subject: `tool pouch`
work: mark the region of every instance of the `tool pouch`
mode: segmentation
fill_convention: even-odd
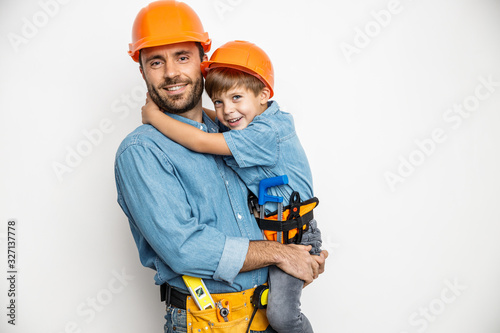
[[[191,296],[187,296],[186,307],[186,312],[188,331],[193,333],[204,332],[221,333],[242,332],[246,332],[251,319],[254,308],[251,301],[255,288],[236,293],[211,294],[215,303],[223,299],[228,300],[230,305],[231,320],[227,322],[219,321],[217,315],[218,308],[212,309],[200,310]],[[265,309],[258,309],[251,323],[250,329],[256,331],[265,331],[269,324],[267,319]]]
[[[265,219],[256,218],[259,226],[262,229],[267,240],[271,240],[278,241],[277,232],[283,232],[282,243],[287,244],[299,244],[302,240],[302,234],[308,230],[310,221],[314,218],[313,214],[313,210],[319,203],[319,198],[314,197],[303,202],[301,202],[299,193],[294,191],[291,196],[288,206],[284,207],[283,212],[283,221],[278,221],[277,211],[266,215]]]

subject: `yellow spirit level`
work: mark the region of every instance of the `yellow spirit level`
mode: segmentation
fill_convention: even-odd
[[[198,306],[200,310],[204,310],[212,308],[215,308],[215,304],[209,292],[201,278],[183,275],[182,277],[185,283],[188,288],[190,293]]]

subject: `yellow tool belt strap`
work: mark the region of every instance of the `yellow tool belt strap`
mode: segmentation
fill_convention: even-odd
[[[217,314],[217,307],[214,309],[200,310],[191,296],[187,296],[186,307],[186,311],[188,331],[193,333],[204,332],[222,333],[241,332],[246,332],[253,312],[255,308],[252,304],[251,299],[255,288],[240,292],[219,294],[210,294],[216,303],[222,300],[229,301],[229,306],[230,320],[227,322],[223,321],[219,321]],[[269,324],[267,319],[265,309],[258,309],[252,321],[250,329],[256,331],[265,331]]]

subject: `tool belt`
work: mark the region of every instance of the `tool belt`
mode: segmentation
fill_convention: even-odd
[[[266,309],[256,309],[252,304],[252,297],[256,288],[245,290],[241,292],[214,294],[211,295],[215,303],[220,302],[224,304],[228,304],[228,321],[221,321],[218,307],[204,310],[200,310],[193,299],[189,294],[178,291],[167,284],[160,285],[161,300],[166,302],[167,306],[171,305],[178,308],[186,310],[186,315],[188,331],[193,333],[202,332],[222,333],[241,332],[246,332],[248,328],[249,323],[251,323],[250,329],[254,331],[264,331],[269,325],[266,315]]]
[[[289,205],[283,208],[283,220],[278,221],[278,211],[267,214],[264,219],[261,219],[257,197],[251,193],[248,198],[249,207],[251,211],[255,216],[260,229],[262,229],[267,240],[278,241],[278,232],[282,232],[281,243],[288,244],[297,244],[301,243],[303,233],[308,230],[310,221],[314,218],[313,214],[313,210],[319,203],[319,199],[314,197],[305,201],[301,202],[299,193],[294,191],[291,195]]]

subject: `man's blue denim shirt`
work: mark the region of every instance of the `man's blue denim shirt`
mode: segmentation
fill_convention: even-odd
[[[145,266],[156,270],[155,281],[157,285],[166,282],[176,287],[187,290],[180,275],[189,275],[202,277],[211,293],[222,293],[246,290],[267,281],[267,267],[239,274],[248,250],[249,240],[262,240],[262,234],[247,206],[247,188],[231,168],[226,165],[221,156],[193,152],[170,140],[150,125],[142,125],[125,138],[117,151],[115,163],[115,175],[119,204],[128,218],[131,230],[138,249],[141,263]],[[203,123],[199,123],[178,115],[167,115],[208,132],[218,132],[220,128],[203,113]]]

